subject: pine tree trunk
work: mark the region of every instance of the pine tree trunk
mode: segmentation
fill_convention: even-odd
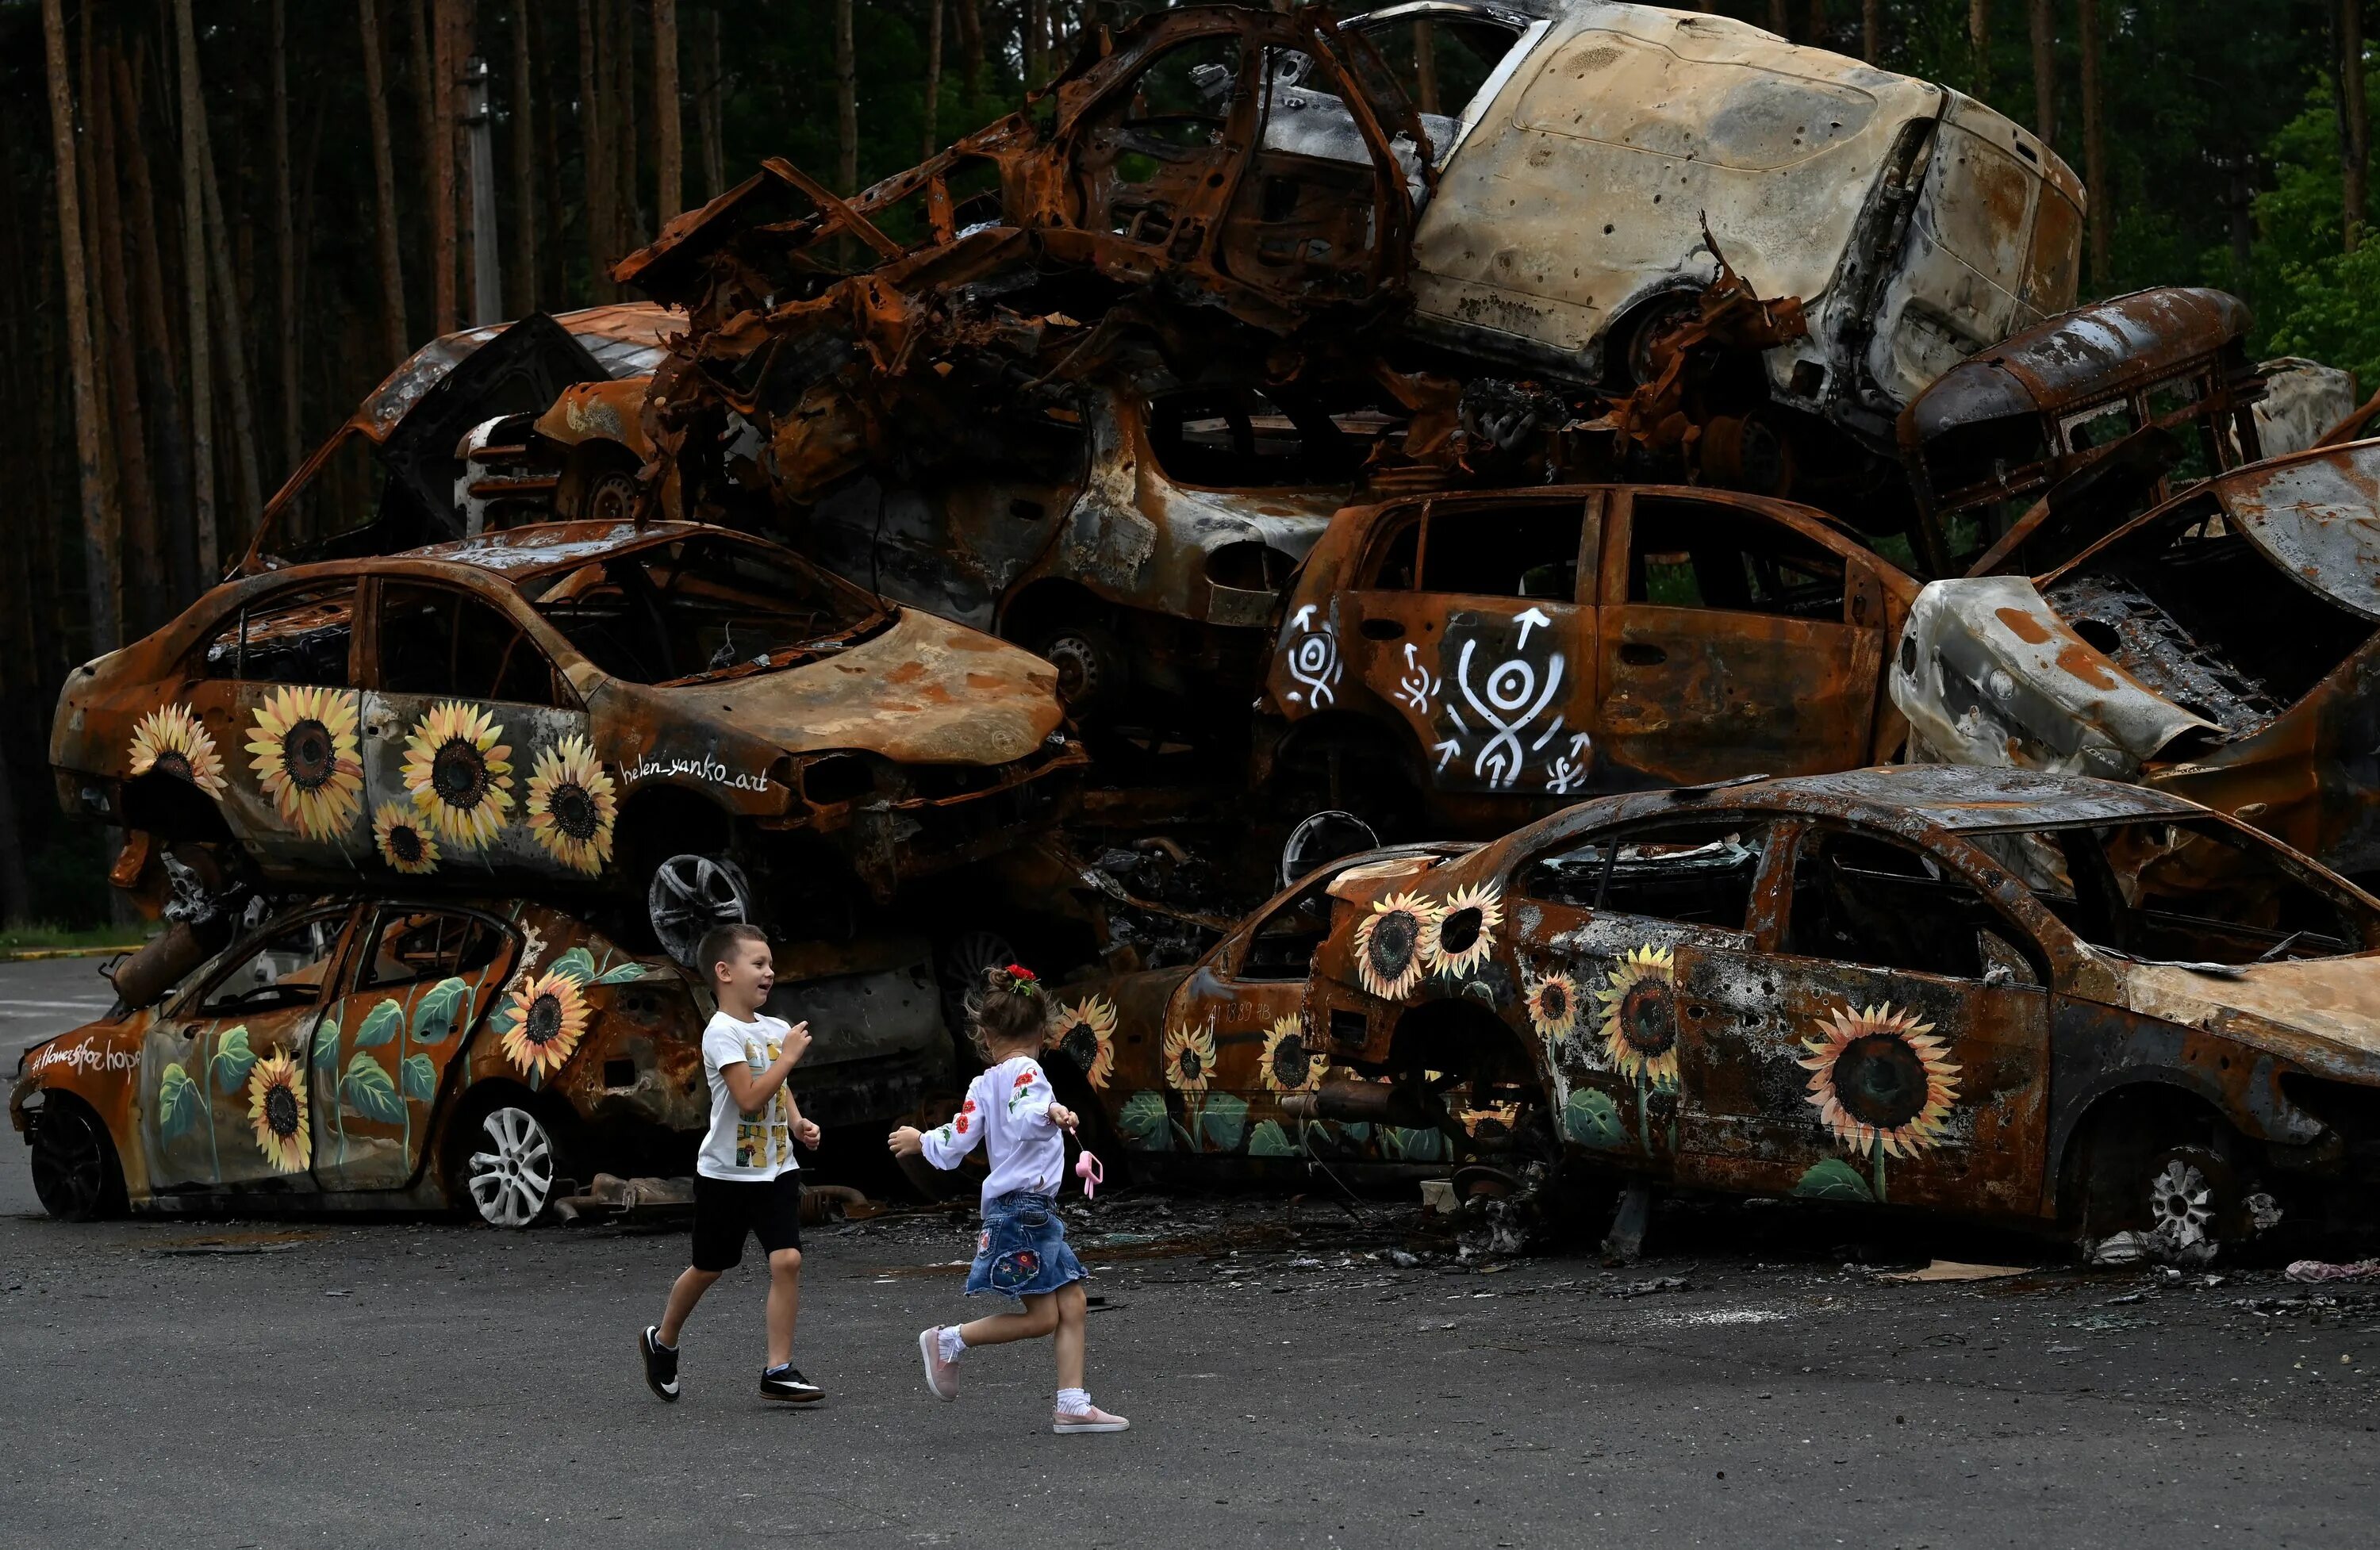
[[[615,259],[641,245],[643,229],[640,192],[641,145],[638,134],[635,28],[632,0],[615,0],[610,36],[614,45],[612,92],[607,108],[607,118],[619,127],[615,169],[618,180],[615,200]]]
[[[1990,82],[1990,18],[1989,0],[1968,0],[1967,33],[1972,60],[1972,94],[1981,97],[1988,93]]]
[[[2104,139],[2098,0],[2077,0],[2082,125],[2086,189],[2091,291],[2105,295],[2109,291],[2113,216],[2112,190],[2107,187]]]
[[[1028,91],[1040,84],[1044,74],[1042,45],[1046,30],[1046,9],[1049,0],[1026,0],[1021,24],[1020,58],[1024,73],[1023,86]],[[837,0],[839,17],[847,7],[847,0]]]
[[[540,114],[538,126],[545,230],[549,237],[542,249],[547,272],[539,293],[541,303],[549,307],[559,305],[568,294],[569,248],[565,237],[568,216],[563,172],[561,120],[572,95],[566,75],[558,86],[550,52],[533,52],[544,89],[544,110]],[[550,45],[553,33],[546,30],[542,40]]]
[[[530,30],[530,6],[523,0],[516,0],[512,11],[513,70],[511,149],[514,188],[515,256],[512,314],[517,319],[536,309],[539,287],[537,236],[539,206],[534,133],[533,55]]]
[[[715,9],[695,12],[696,30],[694,59],[696,118],[702,178],[702,200],[714,199],[724,190],[723,149],[720,142],[723,79],[721,62],[719,18]]]
[[[929,13],[926,71],[923,110],[922,159],[930,159],[939,150],[938,119],[942,67],[943,39],[943,0],[927,0]]]
[[[1768,18],[1767,30],[1780,38],[1791,38],[1788,0],[1768,0],[1767,12]]]
[[[684,209],[682,128],[679,72],[679,42],[675,0],[652,0],[654,101],[656,116],[657,181],[656,225],[665,223]]]
[[[165,269],[158,234],[164,213],[154,192],[143,138],[140,101],[129,61],[119,52],[113,60],[120,163],[128,178],[131,217],[125,224],[135,248],[142,336],[158,344],[140,353],[154,442],[157,479],[157,536],[169,590],[160,612],[177,611],[195,597],[199,589],[193,537],[195,529],[184,406],[170,342],[175,338],[166,300]]]
[[[282,466],[285,476],[295,469],[301,458],[299,338],[305,298],[297,265],[288,106],[285,0],[273,0],[271,11],[273,87],[272,110],[276,263],[282,292],[278,309]]]
[[[858,128],[856,101],[854,0],[835,0],[835,63],[838,119],[838,191],[847,196],[858,191]]]
[[[970,110],[980,90],[985,56],[984,38],[980,12],[980,0],[958,0],[958,26],[964,59],[964,95]]]
[[[2345,251],[2356,250],[2367,220],[2369,156],[2368,111],[2363,66],[2364,36],[2361,0],[2339,0],[2338,21],[2339,49],[2339,98],[2342,108],[2342,149],[2343,241]]]
[[[1808,0],[1806,38],[1811,43],[1822,45],[1827,42],[1828,28],[1826,0]]]
[[[458,240],[455,178],[455,115],[453,98],[459,61],[453,56],[455,30],[451,0],[416,0],[416,26],[428,33],[416,49],[416,64],[421,73],[418,83],[423,97],[422,152],[431,241],[433,332],[442,336],[460,328]]]
[[[221,556],[217,531],[212,351],[209,324],[202,132],[204,122],[191,0],[174,0],[180,73],[184,288],[188,303],[188,331],[187,341],[191,385],[190,410],[195,555],[200,586],[212,585],[220,573]]]
[[[1415,21],[1413,35],[1416,89],[1414,105],[1419,113],[1439,114],[1439,86],[1436,64],[1433,29],[1427,18]]]
[[[2055,41],[2055,16],[2052,0],[2030,0],[2030,37],[2035,105],[2035,132],[2044,144],[2054,149],[2057,124]]]
[[[236,532],[243,535],[259,512],[268,492],[261,488],[243,311],[227,239],[230,229],[222,202],[206,114],[202,111],[197,115],[212,284],[219,297],[213,309],[232,418],[234,463],[240,476],[240,521],[224,525],[227,538]]]
[[[1871,64],[1880,62],[1882,48],[1882,0],[1863,0],[1862,23],[1863,56]]]
[[[91,22],[85,22],[83,101],[93,171],[89,189],[97,240],[91,248],[105,329],[117,505],[121,522],[123,575],[130,588],[124,612],[128,629],[141,635],[161,620],[165,591],[153,492],[145,448],[145,431],[135,336],[128,246],[125,237],[111,91],[113,45],[97,45]]]
[[[96,467],[101,506],[115,542],[108,547],[99,576],[120,630],[123,612],[121,594],[121,556],[122,508],[116,465],[121,427],[117,414],[109,346],[110,325],[103,247],[99,216],[101,178],[94,134],[86,127],[74,142],[80,221],[69,236],[62,226],[61,246],[70,249],[85,278],[85,306],[91,353],[91,418],[99,430]],[[80,91],[86,117],[91,112],[94,70],[91,12],[84,10],[79,30]],[[95,560],[87,546],[86,563]]]
[[[407,357],[408,338],[401,263],[392,139],[381,49],[382,35],[373,0],[358,0],[372,146],[387,360],[384,369],[391,369]]]
[[[590,260],[589,298],[607,301],[613,295],[607,266],[613,257],[612,149],[605,128],[598,88],[599,67],[595,0],[578,0],[580,43],[579,70],[579,119],[585,188],[585,212]]]

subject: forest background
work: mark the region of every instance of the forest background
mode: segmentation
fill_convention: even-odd
[[[1161,8],[1160,0],[0,0],[0,423],[15,427],[22,457],[0,505],[0,912],[7,925],[90,929],[109,923],[107,831],[61,818],[45,757],[51,713],[70,668],[171,619],[245,546],[255,514],[292,469],[408,351],[470,321],[475,244],[496,244],[506,317],[617,297],[601,267],[649,239],[663,222],[783,154],[843,191],[864,186],[1007,112],[1069,56],[1082,28]],[[2083,294],[2107,296],[2157,283],[2216,285],[2251,302],[2261,355],[2307,354],[2380,387],[2380,244],[2364,245],[2372,92],[2360,0],[1719,0],[1703,8],[1967,91],[2038,130],[2085,178],[2091,208]],[[466,61],[487,62],[498,202],[492,232],[475,231],[464,139]]]

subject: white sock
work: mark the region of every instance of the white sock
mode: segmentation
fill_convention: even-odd
[[[966,1347],[958,1328],[954,1326],[942,1326],[938,1333],[938,1343],[941,1359],[946,1362],[955,1362]]]
[[[1060,1388],[1056,1394],[1056,1409],[1062,1413],[1079,1414],[1087,1411],[1092,1408],[1089,1395],[1086,1387]]]

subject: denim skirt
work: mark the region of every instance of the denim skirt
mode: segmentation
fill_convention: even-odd
[[[1087,1273],[1065,1241],[1063,1224],[1050,1195],[1020,1191],[998,1196],[983,1205],[983,1227],[964,1290],[970,1296],[987,1292],[1014,1297],[1051,1292],[1072,1282],[1087,1278]]]

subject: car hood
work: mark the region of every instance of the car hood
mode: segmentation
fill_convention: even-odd
[[[675,685],[654,691],[795,754],[857,748],[900,763],[997,766],[1026,757],[1060,729],[1062,720],[1055,669],[1039,658],[978,632],[914,610],[903,610],[891,628],[825,659],[793,668],[729,680]]]
[[[2128,1009],[2189,1026],[2216,1032],[2296,1062],[2319,1074],[2350,1082],[2380,1083],[2380,954],[2249,965],[2214,975],[2170,963],[2116,963]]]

